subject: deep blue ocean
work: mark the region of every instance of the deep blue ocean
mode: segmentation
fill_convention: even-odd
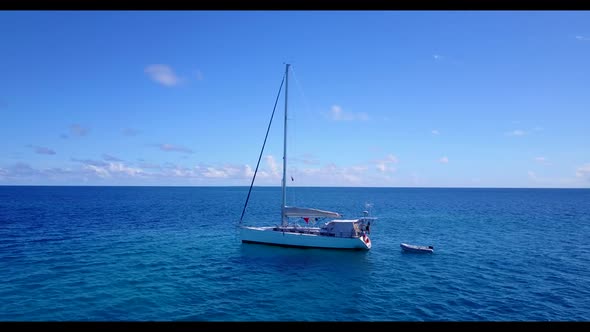
[[[0,186],[0,321],[369,321],[590,321],[590,190],[576,189],[325,188],[288,188],[288,204],[341,212],[349,218],[360,216],[367,203],[373,204],[372,214],[379,218],[371,227],[372,249],[367,252],[286,248],[240,243],[236,227],[248,192],[248,187],[88,187]],[[248,225],[273,225],[280,222],[281,191],[280,187],[254,187],[243,222]],[[401,242],[434,246],[434,254],[414,254],[401,252]]]

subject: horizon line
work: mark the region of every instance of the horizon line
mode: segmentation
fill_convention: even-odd
[[[287,188],[340,188],[381,189],[575,189],[590,190],[590,187],[500,187],[464,187],[458,186],[454,187],[426,186],[393,186],[389,187],[383,186],[291,186]],[[35,184],[0,184],[0,187],[144,187],[148,188],[152,187],[175,188],[216,188],[220,187],[245,188],[249,188],[249,185],[97,185],[71,184],[57,185]],[[252,186],[259,188],[281,188],[281,186],[275,185],[262,185],[258,186]]]

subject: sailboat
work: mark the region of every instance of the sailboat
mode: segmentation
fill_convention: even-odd
[[[343,219],[341,213],[306,207],[288,206],[286,200],[287,139],[287,104],[289,73],[290,64],[286,64],[285,73],[277,97],[262,149],[240,220],[240,230],[241,242],[290,247],[363,250],[370,250],[372,246],[370,236],[369,238],[371,222],[377,218],[371,216],[368,210],[363,211],[363,216],[353,219]],[[276,108],[283,82],[285,83],[284,129],[282,187],[282,203],[280,211],[280,224],[260,227],[250,226],[243,226],[242,221],[254,182],[264,147]],[[326,218],[331,219],[318,227],[306,225],[302,226],[296,223],[289,222],[295,218],[303,218],[306,222],[310,219],[315,220]]]

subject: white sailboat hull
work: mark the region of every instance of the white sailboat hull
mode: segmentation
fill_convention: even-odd
[[[290,247],[313,248],[343,249],[358,250],[369,250],[371,247],[371,240],[367,237],[338,237],[315,234],[292,232],[276,230],[275,227],[253,227],[241,226],[241,238],[243,243],[254,243]]]

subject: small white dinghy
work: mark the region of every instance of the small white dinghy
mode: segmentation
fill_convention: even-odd
[[[433,253],[434,249],[433,246],[421,246],[402,243],[401,242],[400,246],[403,250],[408,252],[425,253]]]

